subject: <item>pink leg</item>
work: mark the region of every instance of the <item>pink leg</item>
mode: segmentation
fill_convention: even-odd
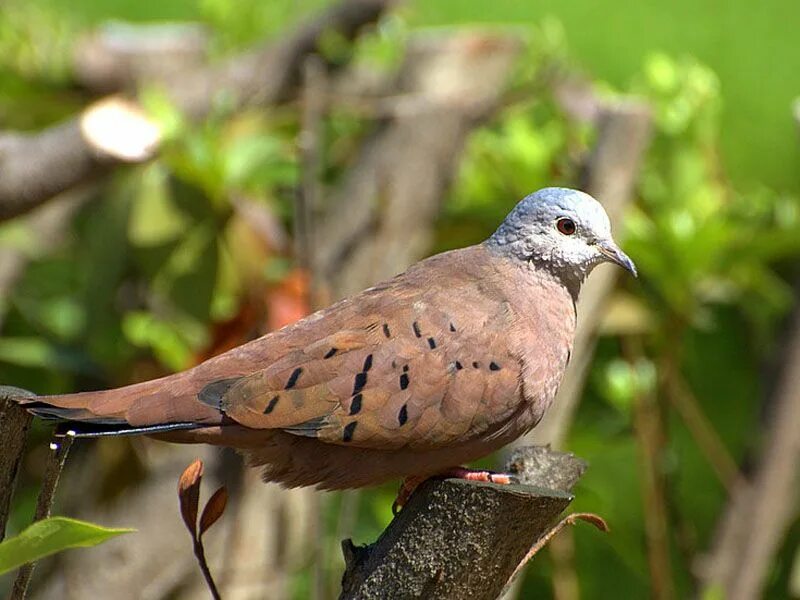
[[[505,473],[500,473],[484,470],[475,470],[462,467],[454,467],[437,474],[437,477],[444,478],[453,478],[464,479],[470,481],[476,481],[493,483],[503,485],[508,485],[517,482],[516,478],[512,475]]]
[[[415,476],[407,477],[400,486],[397,497],[393,503],[392,508],[393,514],[397,514],[406,503],[416,489],[421,483],[430,478],[444,479],[452,478],[506,485],[517,483],[517,479],[513,475],[502,473],[497,473],[485,470],[475,470],[462,467],[452,467],[444,470],[430,477],[424,476]]]

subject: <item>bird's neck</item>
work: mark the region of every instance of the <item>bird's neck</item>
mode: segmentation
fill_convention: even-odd
[[[562,264],[549,260],[547,261],[534,258],[528,260],[528,265],[531,270],[536,272],[537,276],[544,279],[549,279],[566,288],[572,298],[573,303],[577,303],[580,291],[587,274],[584,269],[566,263]]]
[[[588,273],[586,268],[581,265],[577,265],[561,260],[554,256],[540,256],[531,253],[531,249],[523,244],[499,244],[493,235],[484,244],[490,252],[507,259],[516,264],[520,268],[527,270],[532,277],[542,281],[550,281],[567,289],[572,298],[573,302],[577,302],[581,287]]]

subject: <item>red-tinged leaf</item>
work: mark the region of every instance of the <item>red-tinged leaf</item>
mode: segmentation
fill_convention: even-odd
[[[223,486],[218,489],[211,497],[207,503],[200,518],[199,531],[198,536],[202,536],[223,514],[227,504],[228,496],[227,489]]]
[[[178,492],[181,515],[187,528],[192,535],[193,539],[197,539],[197,520],[199,501],[200,484],[202,479],[204,465],[200,459],[195,459],[184,471],[179,479]]]

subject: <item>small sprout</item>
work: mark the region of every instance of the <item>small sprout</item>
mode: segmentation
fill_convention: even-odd
[[[200,485],[202,478],[204,466],[202,460],[196,459],[184,470],[179,480],[178,491],[181,515],[185,524],[193,539],[197,539],[197,521]]]
[[[214,600],[221,598],[208,566],[202,539],[203,534],[221,517],[226,507],[228,495],[225,486],[218,489],[211,497],[203,510],[200,518],[199,531],[197,520],[199,504],[199,496],[204,466],[202,460],[196,459],[183,471],[178,484],[178,492],[181,515],[186,526],[192,537],[193,549],[199,565]]]
[[[226,507],[228,498],[227,489],[223,486],[216,490],[207,503],[200,518],[199,533],[199,538],[221,517]]]

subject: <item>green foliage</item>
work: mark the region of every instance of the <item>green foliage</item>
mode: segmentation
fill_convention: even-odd
[[[774,348],[782,319],[795,299],[786,281],[800,255],[800,204],[795,174],[797,134],[789,121],[787,94],[797,92],[795,37],[782,31],[740,39],[724,57],[705,46],[719,32],[718,15],[688,0],[678,0],[691,17],[672,18],[682,10],[667,2],[611,5],[575,0],[532,3],[496,0],[487,14],[484,3],[442,0],[408,5],[350,48],[334,35],[324,39],[323,53],[335,62],[348,55],[359,68],[390,72],[402,61],[407,41],[420,25],[480,21],[513,26],[527,45],[511,82],[505,108],[469,138],[437,232],[436,250],[466,245],[485,238],[520,197],[544,185],[575,184],[582,159],[597,138],[594,128],[568,118],[547,87],[553,74],[580,70],[601,95],[635,94],[651,102],[655,129],[623,230],[616,233],[641,270],[638,282],[627,281],[611,305],[637,327],[607,324],[567,446],[592,465],[578,487],[574,509],[596,512],[608,519],[613,532],[605,537],[589,528],[575,528],[574,571],[583,597],[645,597],[652,593],[648,572],[641,449],[636,437],[635,412],[643,395],[653,395],[663,420],[665,443],[658,467],[666,480],[672,566],[678,597],[692,595],[691,559],[708,548],[726,493],[683,418],[668,403],[663,380],[675,364],[728,452],[738,461],[751,446],[764,392],[760,370]],[[266,210],[288,231],[299,179],[297,105],[235,112],[230,98],[220,93],[210,117],[201,124],[187,122],[157,87],[143,90],[143,104],[165,133],[166,141],[157,161],[121,171],[96,188],[57,251],[44,256],[38,239],[18,221],[0,225],[0,250],[20,252],[32,261],[8,298],[2,298],[3,337],[0,341],[0,380],[49,394],[112,385],[190,366],[207,347],[217,324],[237,315],[240,305],[263,284],[279,284],[293,266],[288,254],[245,245],[236,204],[243,198]],[[326,2],[322,0],[230,3],[223,0],[140,2],[128,0],[50,0],[33,4],[12,0],[0,13],[0,120],[13,129],[37,128],[75,112],[88,101],[69,84],[68,50],[84,27],[110,17],[144,20],[167,18],[197,19],[210,26],[214,59],[277,34]],[[323,183],[335,186],[376,124],[356,108],[338,102],[324,121]],[[362,494],[354,536],[357,544],[374,539],[389,521],[394,485]],[[777,559],[768,595],[780,597],[799,580],[796,531]],[[778,14],[738,0],[723,9],[749,28],[764,32]],[[551,596],[552,561],[542,555],[525,583],[525,597]],[[329,503],[322,545],[338,557],[336,525],[341,498]],[[297,598],[311,589],[309,568],[292,574]],[[623,351],[620,338],[641,342],[635,356]],[[325,566],[338,574],[340,563]]]
[[[71,548],[95,546],[121,534],[133,532],[133,529],[107,528],[83,521],[62,517],[50,517],[34,523],[17,535],[0,543],[0,574],[13,570],[27,563],[33,562],[50,555]]]

